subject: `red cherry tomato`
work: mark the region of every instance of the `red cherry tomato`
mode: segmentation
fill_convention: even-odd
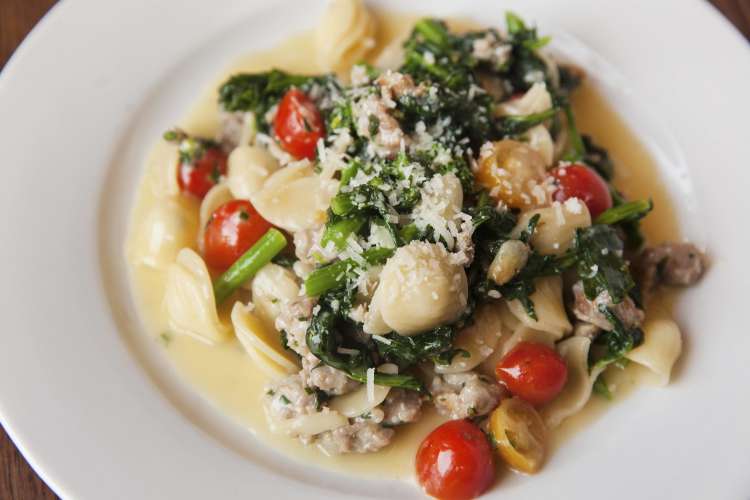
[[[564,361],[555,350],[543,344],[531,342],[520,342],[504,356],[495,368],[497,377],[508,389],[511,393],[534,405],[540,405],[550,401],[560,393],[567,381],[567,367]]]
[[[203,198],[212,187],[218,183],[220,177],[226,174],[227,170],[227,155],[218,148],[214,147],[205,150],[201,156],[192,163],[180,163],[178,166],[178,184],[181,190],[199,198]]]
[[[243,200],[233,200],[221,206],[213,212],[206,227],[204,235],[204,256],[207,264],[216,269],[224,270],[228,268],[242,255],[262,236],[273,226],[261,217],[249,201]]]
[[[609,188],[605,181],[593,169],[581,164],[572,164],[572,165],[557,167],[551,171],[551,175],[557,180],[558,188],[554,195],[556,201],[563,202],[570,198],[578,198],[586,204],[593,220],[603,212],[612,207],[613,202]]]
[[[431,432],[422,443],[416,455],[416,470],[419,481],[427,494],[445,500],[455,500],[470,499],[480,495],[487,490],[494,480],[495,472],[492,450],[485,435],[478,427],[467,420],[453,420],[443,424]]]
[[[300,90],[293,88],[286,92],[279,104],[273,123],[274,133],[285,150],[298,159],[306,158],[312,160],[315,156],[317,142],[325,133],[325,127],[319,111],[310,98]]]

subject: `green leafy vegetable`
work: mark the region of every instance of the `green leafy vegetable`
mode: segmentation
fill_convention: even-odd
[[[374,367],[374,361],[368,357],[367,352],[362,346],[352,345],[355,349],[359,347],[357,355],[349,355],[345,356],[338,353],[338,348],[343,346],[344,338],[338,328],[336,315],[330,310],[324,306],[313,318],[307,332],[306,343],[311,352],[326,365],[342,371],[351,378],[363,384],[367,382],[367,370]],[[411,390],[422,391],[423,387],[420,381],[412,375],[399,374],[395,375],[375,372],[374,377],[375,384],[402,388]]]
[[[639,328],[627,328],[612,310],[604,305],[599,305],[599,311],[606,317],[613,327],[611,331],[604,331],[597,336],[596,343],[602,345],[606,348],[605,354],[594,362],[594,367],[605,367],[613,363],[620,362],[628,352],[642,343],[643,339],[643,331]]]
[[[308,83],[316,77],[292,75],[283,71],[275,69],[264,73],[244,74],[238,74],[231,77],[219,88],[219,102],[226,111],[249,111],[254,112],[259,116],[263,114],[282,97],[285,92],[294,86],[298,87]]]
[[[317,269],[310,273],[306,279],[304,285],[306,294],[311,297],[320,295],[332,289],[342,286],[354,277],[354,271],[362,266],[351,259],[346,259],[337,261],[333,263]],[[363,251],[362,256],[366,264],[373,265],[378,265],[383,263],[393,254],[394,250],[387,248],[373,248]]]
[[[594,225],[576,231],[576,235],[574,248],[577,273],[582,282],[585,294],[588,299],[593,300],[603,291],[607,291],[613,303],[617,304],[624,299],[635,284],[626,263],[622,257],[623,244],[613,227],[605,225]]]
[[[207,149],[215,148],[219,145],[214,141],[210,139],[191,136],[180,129],[176,128],[166,131],[163,135],[164,140],[174,143],[178,146],[178,153],[180,162],[184,164],[193,164],[201,158]]]
[[[646,216],[653,208],[653,202],[650,200],[636,200],[638,201],[625,202],[612,207],[599,215],[595,221],[596,224],[601,224],[612,225],[635,221],[639,220]]]
[[[407,367],[422,361],[430,360],[445,364],[449,364],[453,357],[460,354],[459,350],[452,349],[452,343],[456,333],[456,329],[449,326],[440,326],[428,332],[412,336],[404,336],[396,334],[391,334],[385,337],[390,341],[388,343],[376,341],[379,353],[388,361],[403,367]]]
[[[585,152],[582,159],[584,163],[593,168],[601,177],[607,181],[611,181],[614,175],[614,166],[608,154],[607,150],[595,144],[590,136],[583,134],[581,138],[583,144],[583,148]]]
[[[547,67],[543,60],[535,52],[549,41],[548,37],[538,38],[536,28],[529,28],[520,17],[511,12],[506,12],[506,19],[507,30],[512,46],[512,55],[507,74],[515,92],[524,91],[531,87],[535,82],[543,82],[548,80]],[[548,84],[549,89],[554,87]]]

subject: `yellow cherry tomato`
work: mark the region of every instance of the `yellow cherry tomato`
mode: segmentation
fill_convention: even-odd
[[[549,194],[545,188],[544,183],[546,176],[544,160],[540,154],[526,144],[513,140],[506,139],[493,143],[489,143],[482,147],[475,176],[478,183],[489,191],[491,197],[497,201],[505,203],[508,207],[525,209],[546,205],[549,199]]]
[[[526,473],[535,473],[540,469],[545,459],[547,447],[547,432],[545,424],[536,410],[530,404],[519,398],[515,397],[505,400],[494,410],[490,417],[490,430],[497,444],[498,452],[506,463],[515,470]]]

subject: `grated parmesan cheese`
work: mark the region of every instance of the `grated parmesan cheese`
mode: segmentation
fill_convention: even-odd
[[[374,400],[374,382],[375,368],[368,368],[366,374],[366,378],[367,396],[368,402],[372,403]]]

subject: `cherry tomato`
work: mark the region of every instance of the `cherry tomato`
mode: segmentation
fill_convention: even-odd
[[[550,401],[560,393],[564,386],[567,379],[567,367],[564,361],[555,350],[543,344],[532,342],[520,342],[504,356],[496,366],[495,370],[497,377],[508,389],[511,393],[534,405],[540,405]]]
[[[306,158],[314,159],[318,139],[324,136],[325,127],[319,111],[310,98],[300,90],[293,88],[286,92],[279,104],[273,123],[274,132],[284,149],[298,159]]]
[[[229,267],[272,227],[270,223],[261,217],[249,201],[243,200],[233,200],[222,205],[213,212],[206,227],[204,235],[204,256],[207,264],[216,269],[224,270]]]
[[[454,420],[445,423],[433,430],[421,444],[416,457],[416,470],[419,481],[427,494],[445,500],[455,500],[470,499],[480,495],[487,490],[494,480],[495,472],[492,450],[485,435],[478,427],[467,420]]]
[[[558,188],[553,196],[556,201],[563,202],[570,198],[578,198],[586,204],[592,219],[594,219],[603,212],[612,207],[613,202],[608,185],[593,169],[581,164],[572,164],[572,165],[557,167],[551,171],[551,175],[557,180]]]
[[[220,177],[226,174],[227,170],[227,155],[218,148],[212,147],[205,150],[201,156],[191,163],[180,163],[178,166],[178,184],[181,190],[202,199],[212,187],[218,183]]]

